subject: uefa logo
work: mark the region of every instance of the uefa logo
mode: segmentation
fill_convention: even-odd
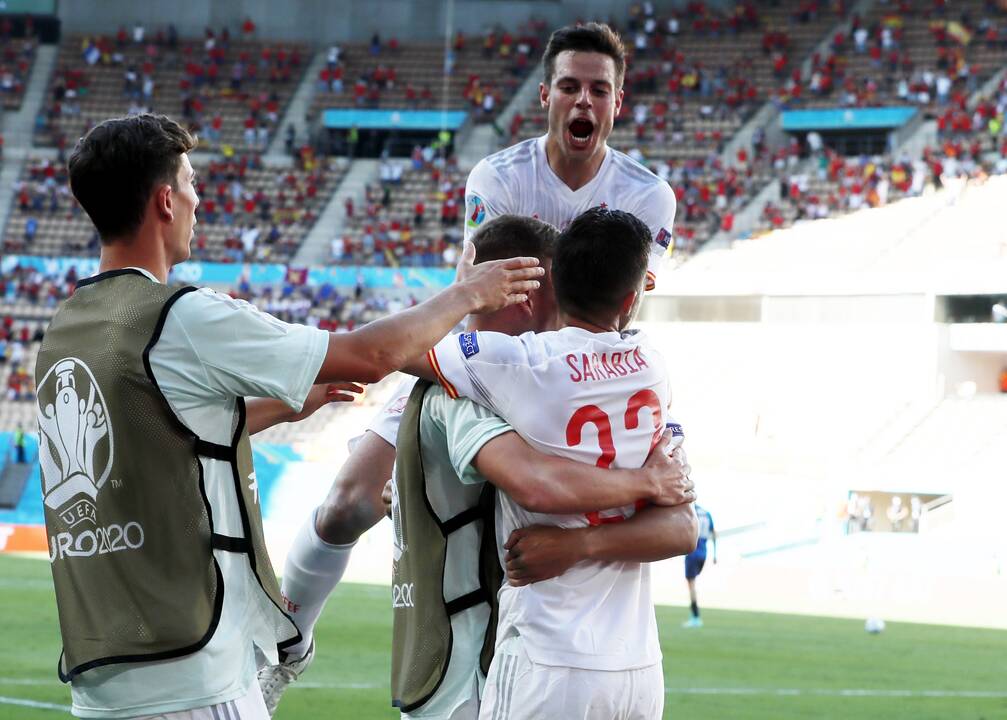
[[[78,358],[65,358],[49,369],[38,388],[38,418],[40,433],[40,456],[45,505],[57,512],[67,527],[72,528],[85,520],[96,524],[95,502],[99,491],[109,479],[113,454],[113,439],[105,400],[91,370]]]
[[[49,536],[50,562],[72,558],[84,558],[143,548],[145,531],[138,521],[104,524],[98,514],[97,500],[99,494],[109,481],[113,456],[113,435],[106,402],[92,372],[84,362],[76,358],[63,358],[46,373],[38,388],[38,417],[40,433],[39,453],[45,505],[57,513],[65,528]],[[122,485],[117,479],[112,486]]]

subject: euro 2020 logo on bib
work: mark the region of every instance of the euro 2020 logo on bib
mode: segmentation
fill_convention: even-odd
[[[59,360],[46,374],[37,388],[38,418],[40,433],[39,453],[45,505],[57,513],[65,530],[50,537],[50,558],[83,557],[130,549],[138,549],[143,543],[143,529],[137,522],[100,526],[97,510],[98,495],[108,482],[112,466],[114,443],[106,402],[92,372],[82,360],[72,357]]]

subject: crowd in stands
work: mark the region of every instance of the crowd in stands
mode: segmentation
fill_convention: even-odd
[[[810,72],[803,76],[797,70],[779,92],[779,100],[785,104],[838,105],[856,107],[900,104],[921,106],[934,115],[950,104],[963,104],[966,96],[976,91],[980,83],[999,69],[1007,58],[1007,5],[985,0],[931,0],[923,1],[900,0],[876,3],[866,18],[853,16],[850,34],[836,33],[827,55],[813,54]]]
[[[19,109],[24,94],[37,46],[37,42],[33,35],[31,16],[27,16],[24,37],[18,38],[13,37],[13,24],[8,17],[0,17],[0,97],[2,97],[2,109],[10,111]]]
[[[1003,82],[992,96],[970,105],[970,92],[1007,58],[1007,10],[994,1],[881,0],[862,18],[853,14],[849,31],[832,36],[829,52],[817,54],[811,50],[850,9],[843,0],[803,0],[791,4],[740,0],[727,4],[687,3],[659,12],[651,1],[632,4],[621,31],[629,51],[623,109],[610,141],[670,183],[679,201],[675,248],[689,254],[719,231],[733,231],[736,213],[768,184],[778,185],[782,197],[762,214],[765,229],[881,204],[917,192],[948,174],[975,175],[1002,167],[1007,151],[1004,124],[1007,88]],[[198,170],[201,203],[193,254],[196,259],[232,262],[289,260],[334,188],[342,170],[297,145],[293,128],[287,128],[286,149],[297,154],[298,168],[291,172],[265,169],[256,157],[275,133],[280,111],[305,62],[306,48],[257,40],[254,23],[246,19],[236,31],[208,29],[199,40],[182,40],[172,26],[150,32],[141,23],[105,36],[76,37],[63,44],[45,127],[64,127],[69,116],[84,130],[97,103],[112,97],[133,112],[151,108],[182,115],[224,158]],[[471,108],[476,118],[495,116],[520,78],[535,66],[547,27],[533,19],[515,31],[494,26],[473,37],[457,31],[445,56],[443,44],[404,42],[375,33],[366,43],[330,46],[317,82],[315,107],[438,107],[445,71],[452,107]],[[464,171],[435,145],[416,148],[410,159],[382,159],[378,182],[345,203],[346,231],[331,240],[331,260],[344,265],[451,266],[457,257],[464,206]],[[758,131],[752,145],[723,160],[723,147],[753,111],[769,98],[785,106],[815,101],[858,106],[903,100],[933,109],[939,140],[919,161],[890,157],[844,158],[821,144],[810,149],[798,142],[769,150]],[[15,188],[15,209],[4,238],[5,251],[94,252],[98,240],[67,190],[62,162],[32,161]],[[517,113],[509,127],[512,142],[545,132],[541,110]],[[62,228],[55,244],[44,248],[37,241],[50,235],[54,223]],[[810,73],[800,71],[803,60],[810,59]],[[56,145],[66,147],[56,128]]]
[[[332,240],[331,258],[336,264],[394,266],[451,266],[455,264],[462,237],[462,214],[464,210],[464,187],[466,175],[459,169],[455,158],[444,154],[434,144],[424,147],[416,146],[409,161],[387,158],[382,159],[379,174],[380,184],[367,185],[363,198],[348,198],[345,207],[347,233]]]
[[[46,274],[27,266],[15,266],[0,275],[0,397],[12,401],[34,400],[34,360],[47,325],[58,304],[70,296],[78,279],[74,267],[66,272]],[[307,324],[331,332],[345,332],[417,303],[416,296],[403,292],[387,293],[367,288],[361,277],[354,288],[338,288],[328,285],[312,287],[291,281],[276,285],[258,285],[253,287],[246,282],[225,291],[235,298],[245,300],[287,322]]]
[[[389,294],[366,288],[362,277],[352,290],[339,288],[326,284],[314,287],[287,282],[281,285],[263,285],[253,287],[245,283],[228,291],[231,296],[246,301],[286,322],[305,324],[331,332],[347,332],[390,313],[415,305],[419,301],[412,295]]]
[[[791,72],[831,24],[847,12],[846,3],[809,0],[789,5],[741,0],[732,4],[714,6],[691,1],[660,15],[651,1],[631,5],[628,21],[620,31],[628,48],[624,103],[614,134],[626,145],[637,144],[646,156],[697,157],[719,148]],[[508,128],[512,143],[540,133],[544,128],[544,115],[534,106],[514,120]]]
[[[515,32],[495,26],[487,28],[480,37],[470,37],[460,30],[455,33],[446,54],[443,43],[401,42],[395,37],[385,39],[377,32],[365,43],[329,46],[326,66],[319,71],[311,115],[316,115],[323,108],[369,108],[428,109],[433,108],[468,109],[477,122],[492,120],[504,106],[522,78],[535,67],[543,47],[546,27],[542,21],[532,19]]]
[[[827,218],[862,209],[881,207],[898,198],[919,196],[928,188],[940,188],[947,177],[981,179],[990,174],[1007,172],[1007,156],[1004,152],[1007,140],[1002,127],[1007,94],[1002,93],[1001,99],[988,105],[997,109],[988,119],[977,109],[976,114],[983,120],[975,126],[951,132],[939,130],[937,147],[924,147],[921,158],[913,160],[906,156],[869,156],[845,157],[826,147],[811,132],[810,169],[800,168],[793,162],[777,168],[780,185],[780,202],[768,204],[763,211],[760,225],[762,229],[778,229],[796,221]],[[989,151],[986,139],[993,139],[993,150]],[[791,157],[797,156],[800,151],[794,147]]]
[[[200,197],[192,253],[195,259],[225,262],[283,262],[292,256],[336,187],[344,169],[340,161],[328,158],[318,158],[309,147],[300,148],[294,167],[283,169],[264,168],[259,155],[251,154],[211,161],[206,165],[197,165],[197,191]],[[46,255],[92,253],[97,250],[99,241],[93,227],[70,192],[65,164],[56,160],[36,159],[28,162],[23,176],[14,187],[15,207],[8,222],[3,244],[4,251]]]
[[[198,222],[192,248],[193,259],[229,262],[282,262],[291,258],[334,190],[343,171],[339,161],[317,157],[308,146],[299,151],[297,166],[287,169],[264,169],[257,155],[247,155],[232,160],[212,161],[204,168],[197,169],[197,192],[202,200],[196,214]]]
[[[58,303],[67,297],[78,279],[73,271],[63,276],[48,276],[26,267],[16,267],[0,275],[0,377],[2,398],[12,401],[25,401],[34,399],[34,360],[46,326]]]
[[[35,128],[38,139],[62,149],[98,121],[112,114],[136,114],[147,111],[161,112],[184,120],[190,129],[200,135],[205,147],[226,151],[264,151],[277,128],[282,109],[299,83],[307,47],[293,43],[278,43],[256,40],[254,24],[246,20],[236,38],[226,26],[220,29],[206,28],[201,39],[181,39],[173,25],[151,31],[139,22],[130,29],[122,27],[107,35],[68,36],[62,43],[47,102]]]

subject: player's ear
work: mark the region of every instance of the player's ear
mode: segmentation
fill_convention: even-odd
[[[614,113],[615,117],[619,117],[621,109],[623,104],[624,94],[624,90],[621,84],[616,93],[615,98],[615,102]]]
[[[629,314],[633,309],[640,291],[633,290],[625,295],[621,303],[620,310],[620,314],[624,316]]]
[[[542,108],[547,108],[548,104],[549,94],[549,87],[544,83],[539,83],[540,104]]]
[[[535,291],[531,291],[527,293],[527,299],[515,306],[522,315],[527,318],[531,318],[534,314],[535,310]]]
[[[152,201],[159,218],[165,222],[172,222],[174,215],[174,200],[171,184],[164,184],[156,185],[152,194]]]

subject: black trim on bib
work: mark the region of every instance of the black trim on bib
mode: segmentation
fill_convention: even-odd
[[[150,279],[146,274],[139,270],[134,268],[124,268],[104,272],[87,278],[81,279],[75,284],[75,289],[79,289],[96,283],[105,280],[125,275],[137,275],[145,278]]]
[[[277,651],[282,651],[286,648],[300,643],[303,638],[299,628],[287,612],[272,597],[267,591],[260,576],[256,555],[252,543],[251,525],[244,497],[237,459],[238,448],[245,430],[247,421],[247,412],[244,397],[238,397],[235,404],[239,414],[230,449],[232,456],[231,465],[242,525],[242,531],[250,549],[246,554],[253,574],[262,592],[274,607],[283,615],[294,630],[295,635],[288,639],[277,643]],[[272,572],[268,562],[267,567]]]
[[[444,604],[449,617],[475,606],[488,601],[487,595],[482,588],[479,588]]]
[[[97,659],[72,668],[69,672],[64,674],[62,667],[63,655],[62,651],[57,667],[59,679],[64,683],[69,683],[78,675],[84,672],[95,668],[114,664],[163,661],[174,659],[195,653],[202,649],[212,637],[218,625],[222,609],[224,585],[221,571],[214,558],[214,567],[216,574],[218,591],[216,595],[214,609],[210,627],[205,635],[197,642],[189,646],[174,650],[165,651],[158,653],[140,654],[113,656]]]
[[[495,599],[498,588],[490,588],[487,579],[491,574],[484,566],[482,552],[479,561],[479,588],[450,601],[444,601],[444,608],[448,619],[447,630],[448,638],[445,662],[440,676],[429,694],[411,703],[404,703],[401,699],[392,697],[392,706],[406,714],[421,708],[435,696],[442,684],[449,670],[454,640],[451,619],[454,615],[484,603],[490,605],[491,613],[484,639],[484,645],[495,640],[496,616]],[[442,523],[432,506],[427,491],[422,450],[417,453],[420,475],[424,478],[423,499],[428,513],[439,528],[445,540],[440,582],[443,589],[448,547],[447,540],[449,535],[470,524],[483,521],[481,545],[491,541],[495,548],[495,487],[487,481],[475,506],[465,509]],[[419,400],[421,414],[427,391],[436,385],[420,379],[416,387],[422,388]],[[419,417],[416,423],[417,447],[422,448]]]
[[[482,508],[477,505],[461,512],[440,524],[441,531],[446,536],[469,524],[478,520],[482,519]]]
[[[215,594],[213,611],[208,629],[200,639],[189,646],[157,653],[124,655],[99,658],[63,672],[63,656],[62,651],[57,668],[59,679],[65,684],[81,673],[94,668],[114,664],[168,660],[190,655],[205,647],[215,632],[219,623],[223,605],[224,583],[221,569],[211,552],[210,558],[213,563],[217,590]],[[143,364],[148,378],[163,401],[167,410],[167,416],[186,434],[193,438],[195,444],[198,439],[194,433],[182,423],[171,407],[159,386],[153,373],[149,359],[150,352],[160,338],[169,310],[178,299],[197,288],[189,286],[181,289],[167,300],[163,306],[151,337],[142,354]],[[122,269],[100,274],[78,282],[78,288],[114,277],[131,274],[146,277],[143,273],[133,269]],[[199,476],[199,488],[206,511],[211,534],[213,529],[212,509],[205,491],[205,483],[202,465],[198,458],[194,456]]]
[[[248,539],[213,533],[211,536],[211,547],[216,550],[231,552],[249,554],[252,550],[251,544]]]
[[[230,446],[220,444],[207,441],[200,438],[196,438],[195,450],[198,455],[209,458],[226,462],[232,462],[236,461],[236,449]]]

